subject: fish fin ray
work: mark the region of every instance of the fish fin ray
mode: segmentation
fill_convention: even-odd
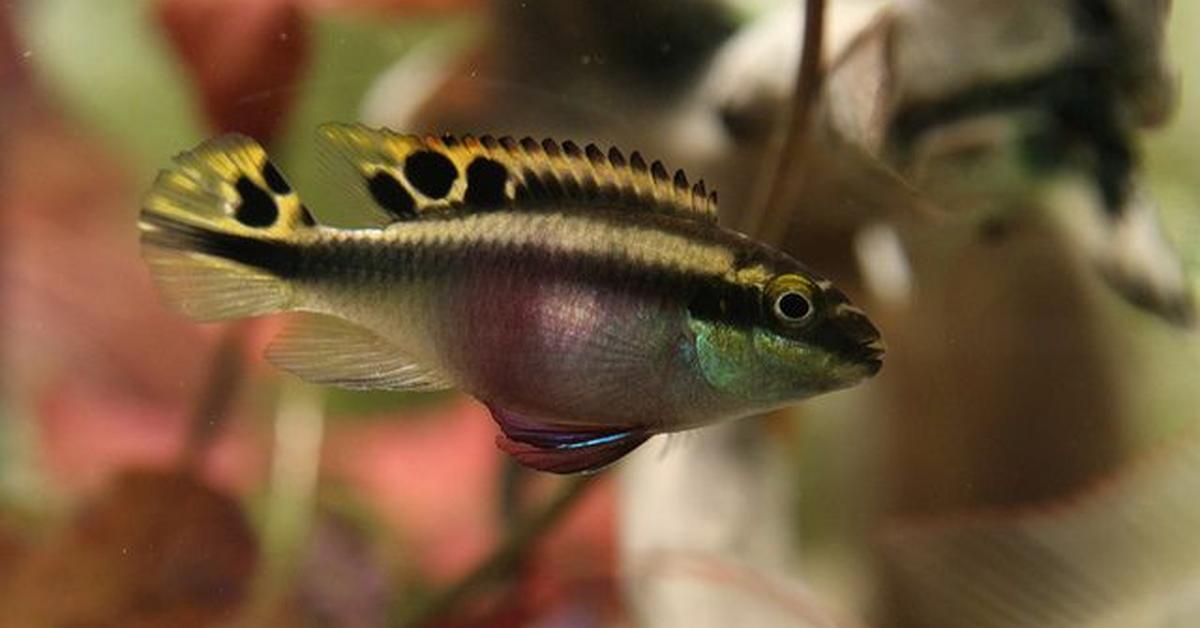
[[[588,473],[596,472],[614,463],[644,443],[652,434],[640,428],[595,428],[545,423],[519,415],[490,404],[489,410],[502,431],[496,438],[497,446],[526,466],[537,470],[559,474]]]
[[[670,176],[660,161],[649,165],[637,152],[628,160],[615,148],[604,152],[592,144],[583,149],[571,142],[520,140],[487,136],[417,136],[352,124],[328,123],[319,127],[319,155],[343,186],[350,189],[354,206],[369,206],[394,220],[409,220],[450,211],[486,211],[499,208],[523,210],[564,204],[612,210],[662,213],[715,224],[717,217],[716,195],[699,182],[692,186],[681,170]],[[430,163],[428,168],[410,166],[418,161]],[[359,185],[345,185],[349,180],[358,180]]]
[[[290,289],[284,277],[295,259],[286,241],[296,230],[312,228],[316,223],[258,143],[244,136],[232,134],[213,139],[175,157],[173,165],[161,172],[144,200],[138,222],[144,256],[165,299],[195,319],[210,320],[260,315],[288,308]]]
[[[202,143],[192,150],[177,155],[170,167],[160,172],[152,188],[143,201],[142,217],[163,217],[189,225],[237,235],[261,238],[286,238],[297,231],[316,227],[316,221],[301,202],[297,193],[273,164],[262,147],[251,138],[236,134],[227,134]]]
[[[384,389],[418,391],[436,391],[453,387],[448,378],[434,370],[414,362],[389,342],[371,331],[333,316],[306,314],[297,317],[268,345],[266,357],[271,363],[309,382],[358,390]]]
[[[290,297],[287,285],[269,273],[213,256],[161,247],[146,247],[143,256],[153,275],[159,291],[167,302],[187,316],[202,322],[269,314],[286,308]]]

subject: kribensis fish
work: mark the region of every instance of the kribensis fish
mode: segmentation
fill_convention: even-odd
[[[510,138],[425,138],[332,123],[320,128],[320,142],[353,208],[370,207],[383,221],[365,228],[341,229],[319,225],[257,143],[242,136],[224,136],[182,155],[156,179],[139,221],[146,259],[167,298],[197,320],[215,320],[289,311],[305,312],[268,349],[267,359],[311,382],[361,389],[462,389],[486,403],[503,432],[497,444],[529,467],[563,473],[594,470],[613,462],[650,437],[775,408],[812,395],[852,385],[879,371],[882,353],[879,332],[843,294],[790,257],[716,224],[716,196],[634,153]]]

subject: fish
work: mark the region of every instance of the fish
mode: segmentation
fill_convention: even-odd
[[[370,217],[351,229],[320,224],[259,143],[243,135],[221,135],[177,156],[145,195],[138,221],[143,257],[164,300],[199,322],[294,313],[266,350],[267,361],[309,382],[352,389],[460,390],[485,404],[499,427],[497,446],[530,468],[553,473],[595,472],[612,464],[656,434],[677,432],[787,406],[807,397],[857,384],[880,371],[884,348],[878,328],[838,288],[781,251],[718,225],[716,192],[637,153],[533,138],[410,135],[355,124],[327,123],[317,129],[317,152],[344,212]]]

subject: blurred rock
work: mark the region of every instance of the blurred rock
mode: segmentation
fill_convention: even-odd
[[[1070,499],[1037,503],[1018,510],[1000,509],[956,517],[918,519],[892,523],[881,536],[888,568],[895,574],[910,624],[923,626],[1058,627],[1159,627],[1192,625],[1197,617],[1197,589],[1200,584],[1200,549],[1192,534],[1200,523],[1200,505],[1194,497],[1200,486],[1200,435],[1194,427],[1183,432],[1174,443],[1156,448],[1128,467]]]
[[[880,154],[945,212],[978,223],[983,232],[998,233],[997,224],[1020,224],[1032,212],[1054,213],[1059,209],[1046,199],[1045,189],[1079,176],[1097,197],[1093,209],[1067,216],[1059,227],[1067,246],[1089,257],[1100,277],[1129,302],[1178,325],[1190,325],[1194,316],[1192,297],[1177,253],[1161,234],[1156,213],[1144,192],[1138,192],[1140,163],[1138,131],[1165,122],[1175,105],[1177,85],[1163,55],[1163,33],[1170,2],[1154,1],[952,2],[934,0],[902,5],[895,11],[887,76],[890,92],[886,145]]]
[[[117,479],[109,489],[77,514],[65,529],[52,535],[20,564],[1,605],[5,610],[0,625],[27,628],[71,626],[103,626],[183,628],[219,625],[232,617],[243,600],[258,557],[254,534],[237,503],[183,475],[131,472]]]

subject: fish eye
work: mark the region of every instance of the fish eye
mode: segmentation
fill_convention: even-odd
[[[806,279],[797,275],[783,275],[773,280],[766,290],[766,305],[772,315],[780,324],[791,327],[803,324],[809,321],[813,316],[815,309],[813,302],[813,294],[814,286]]]
[[[776,317],[785,322],[790,323],[803,322],[813,310],[811,304],[806,296],[796,291],[786,291],[775,298],[773,310]]]

